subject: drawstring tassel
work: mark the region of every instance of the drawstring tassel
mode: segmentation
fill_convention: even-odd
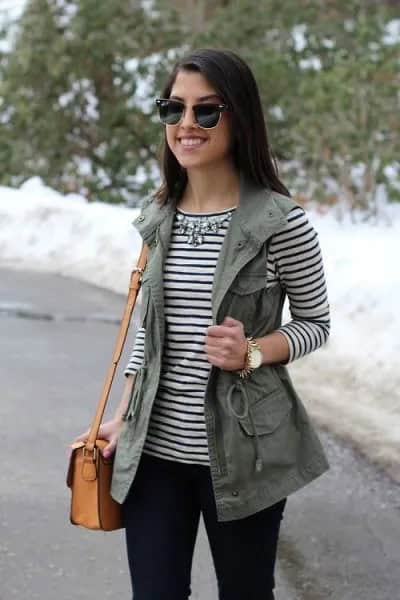
[[[254,437],[256,454],[255,471],[259,473],[263,470],[263,462],[261,456],[259,437],[256,429],[252,412],[249,407],[249,418],[252,428]],[[247,392],[243,389],[244,394],[248,403]]]
[[[241,381],[238,381],[231,385],[228,391],[227,404],[230,411],[237,419],[249,418],[253,433],[256,457],[255,464],[255,472],[260,473],[263,469],[264,465],[261,457],[261,453],[258,433],[257,432],[246,389]],[[233,391],[236,389],[241,392],[242,398],[242,412],[238,413],[233,406],[232,397]]]
[[[132,387],[130,396],[128,400],[127,407],[123,416],[123,421],[132,421],[136,416],[138,411],[139,405],[142,402],[137,403],[137,397],[141,392],[142,383],[143,383],[144,372],[147,367],[143,364],[136,373],[135,380]]]
[[[261,458],[262,457],[257,457],[256,461],[255,462],[255,471],[259,473],[260,472],[263,470],[263,462]]]

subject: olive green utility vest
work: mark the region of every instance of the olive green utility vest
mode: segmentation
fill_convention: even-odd
[[[227,521],[246,517],[275,503],[315,479],[329,468],[323,449],[284,364],[261,365],[242,381],[237,373],[211,366],[205,394],[205,415],[212,482],[219,521]],[[271,237],[287,225],[286,215],[296,204],[292,199],[272,191],[253,186],[242,179],[239,204],[232,216],[218,259],[213,283],[212,300],[213,324],[221,324],[226,315],[243,322],[246,336],[260,337],[272,332],[280,326],[285,293],[280,284],[266,289],[268,248]],[[146,328],[143,366],[137,371],[132,395],[128,404],[115,455],[111,494],[120,504],[125,500],[136,473],[146,436],[153,403],[156,395],[161,371],[165,328],[163,284],[163,268],[174,219],[175,205],[172,200],[162,207],[154,200],[148,200],[133,223],[149,247],[148,262],[142,282],[141,324]]]

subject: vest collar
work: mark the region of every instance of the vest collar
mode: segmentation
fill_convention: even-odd
[[[284,211],[278,206],[278,202],[274,200],[275,193],[268,189],[258,187],[241,178],[239,204],[233,214],[217,261],[212,290],[212,305],[213,323],[218,324],[219,310],[225,295],[240,271],[258,252],[267,239],[287,225]],[[162,348],[164,341],[164,328],[165,324],[163,286],[163,264],[170,238],[175,214],[176,203],[171,200],[161,207],[154,199],[150,198],[144,201],[141,214],[132,222],[149,247],[158,246],[156,253],[160,260],[151,260],[147,268],[149,272],[149,280],[156,309],[156,315],[160,333],[160,344]]]
[[[241,176],[240,181],[240,187],[239,204],[232,218],[232,228],[240,230],[245,239],[257,246],[261,245],[269,236],[278,231],[286,225],[286,216],[274,200],[274,191],[258,186]],[[140,215],[132,222],[146,243],[151,243],[155,237],[158,226],[168,217],[167,221],[172,225],[172,217],[176,208],[176,200],[170,199],[162,208],[154,199],[150,198],[144,201]]]

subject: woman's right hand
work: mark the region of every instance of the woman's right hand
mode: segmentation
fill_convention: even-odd
[[[123,415],[125,411],[132,393],[135,378],[135,374],[130,374],[127,376],[120,404],[115,413],[113,419],[101,425],[97,437],[109,441],[108,445],[103,449],[102,453],[105,458],[109,457],[114,453],[122,426],[123,422]],[[89,435],[89,428],[87,431],[74,439],[73,443],[80,442],[86,442]]]
[[[107,422],[106,422],[100,426],[99,431],[97,437],[108,441],[108,445],[103,449],[102,453],[105,458],[109,457],[114,453],[117,443],[121,429],[123,423],[121,419],[113,419]],[[72,443],[81,442],[85,442],[88,438],[90,429],[88,430],[74,439]]]

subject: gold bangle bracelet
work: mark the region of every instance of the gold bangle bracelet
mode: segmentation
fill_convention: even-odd
[[[254,341],[252,337],[248,337],[246,338],[247,342],[247,348],[244,367],[238,372],[240,377],[240,378],[244,378],[248,376],[251,372],[253,370],[250,366],[250,350],[251,346],[257,345],[255,341]]]

